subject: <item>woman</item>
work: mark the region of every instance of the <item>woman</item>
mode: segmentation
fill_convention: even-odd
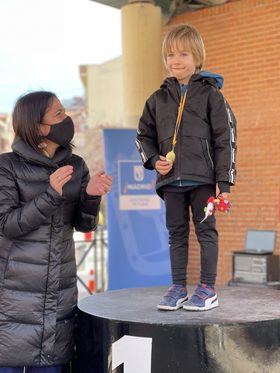
[[[25,366],[25,372],[60,373],[63,365],[71,360],[73,345],[74,314],[77,300],[76,269],[73,235],[73,228],[84,232],[96,229],[101,196],[110,190],[112,178],[101,171],[91,178],[84,160],[71,152],[74,127],[72,119],[65,114],[65,110],[56,96],[50,92],[34,92],[22,96],[16,103],[13,114],[13,125],[15,136],[11,153],[0,154],[0,373],[22,373]]]

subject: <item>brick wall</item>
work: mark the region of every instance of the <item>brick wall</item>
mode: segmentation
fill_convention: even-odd
[[[280,0],[243,0],[241,1],[232,1],[223,5],[183,14],[174,18],[164,27],[166,31],[170,25],[182,23],[190,23],[197,27],[204,39],[206,50],[206,62],[205,69],[222,74],[225,79],[223,93],[230,103],[238,121],[238,172],[236,186],[232,188],[231,200],[233,205],[230,215],[224,216],[218,216],[218,226],[220,237],[220,251],[217,284],[225,284],[231,277],[231,266],[232,250],[242,249],[247,229],[261,229],[278,230],[277,254],[280,254],[280,98],[280,50],[279,46],[280,34]],[[192,230],[191,235],[189,269],[189,283],[196,283],[199,278],[200,262],[199,249]]]

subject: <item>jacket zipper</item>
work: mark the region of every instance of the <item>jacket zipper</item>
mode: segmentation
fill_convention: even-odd
[[[206,144],[207,148],[207,152],[212,166],[212,169],[214,169],[214,164],[210,154],[209,145],[207,139],[205,139]]]
[[[176,179],[179,180],[181,180],[180,173],[181,175],[181,161],[180,152],[182,144],[181,145],[181,140],[182,134],[181,136],[182,127],[183,123],[181,123],[180,129],[178,135],[179,135],[178,140],[178,148],[177,146],[178,152],[178,171],[177,175],[178,175]],[[190,93],[191,79],[188,84],[186,95],[186,99],[185,106],[187,104]],[[180,182],[180,186],[182,186],[181,181]],[[181,119],[183,120],[183,115]],[[184,109],[183,110],[183,114],[184,114]],[[185,108],[186,106],[183,107]]]

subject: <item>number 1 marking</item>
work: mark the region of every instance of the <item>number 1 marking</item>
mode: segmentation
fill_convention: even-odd
[[[124,373],[151,373],[152,342],[152,338],[129,336],[125,335],[120,339],[112,344],[112,368],[113,370],[119,366],[119,365],[124,364]]]

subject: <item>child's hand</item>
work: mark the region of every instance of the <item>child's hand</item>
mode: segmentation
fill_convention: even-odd
[[[163,156],[160,156],[160,160],[157,161],[155,165],[155,169],[162,175],[166,175],[172,169],[173,163],[165,160],[167,159]]]
[[[227,199],[228,201],[229,197],[229,193],[226,192],[222,193],[221,194],[220,190],[218,186],[218,182],[216,185],[216,195],[217,197],[220,196],[224,199]]]
[[[229,194],[225,192],[223,193],[218,194],[223,197],[221,198],[228,200],[229,198]]]

